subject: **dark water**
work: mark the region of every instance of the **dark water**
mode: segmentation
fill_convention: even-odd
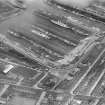
[[[27,0],[26,6],[27,4],[27,9],[20,14],[22,15],[14,16],[10,17],[9,19],[4,21],[1,23],[0,24],[0,33],[6,34],[6,33],[8,29],[8,27],[10,27],[14,25],[17,26],[27,27],[27,29],[29,25],[32,25],[30,24],[34,22],[32,21],[36,20],[34,19],[32,14],[34,10],[42,9],[46,8],[46,6],[44,2],[43,4],[43,0]]]

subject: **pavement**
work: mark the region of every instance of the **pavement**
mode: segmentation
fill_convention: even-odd
[[[17,13],[14,13],[0,22],[0,104],[3,105],[104,105],[105,103],[105,40],[104,27],[103,19],[98,21],[97,22],[98,17],[94,18],[95,13],[90,13],[94,15],[90,20],[91,15],[86,15],[91,11],[84,10],[80,10],[76,11],[76,9],[64,7],[58,7],[58,4],[50,4],[53,0],[48,0],[51,2],[47,2],[40,0],[39,1],[33,0],[25,0],[25,8],[22,8],[21,5],[17,6],[13,0],[11,0],[13,8],[21,10]],[[61,65],[57,64],[58,62],[65,58],[69,61],[70,57],[73,57],[73,61],[67,63],[61,62]],[[1,12],[10,10],[8,9],[3,9],[7,7],[2,7],[2,10]],[[102,13],[104,6],[100,7],[96,5],[99,10],[101,7]],[[82,16],[80,15],[80,11],[82,11]],[[76,14],[73,10],[77,12]],[[85,13],[83,17],[83,12]],[[99,13],[97,12],[101,18]]]

